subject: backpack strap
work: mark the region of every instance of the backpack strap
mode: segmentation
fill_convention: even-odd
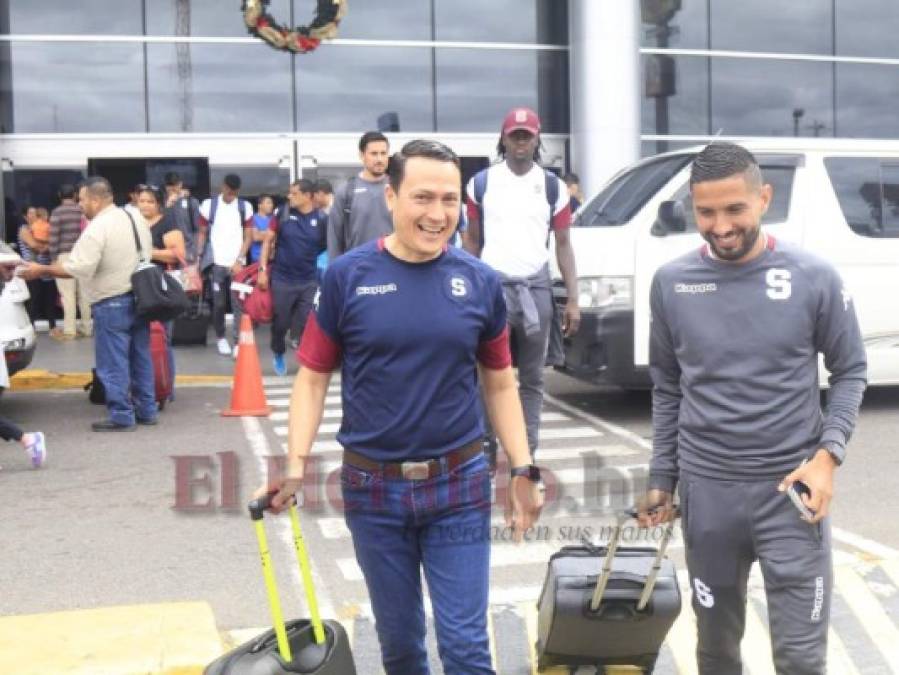
[[[488,173],[488,167],[475,174],[473,181],[473,189],[474,193],[472,197],[477,207],[479,223],[479,248],[482,250],[486,241],[485,236],[484,210],[483,202],[487,187]]]
[[[211,197],[211,201],[208,225],[211,228],[215,221],[217,206],[220,197],[218,195]]]
[[[344,229],[349,225],[352,205],[355,189],[356,176],[352,176],[347,182],[344,189],[343,210],[343,217]]]
[[[545,194],[550,210],[550,224],[554,214],[555,205],[559,196],[559,182],[555,174],[547,169],[544,169],[545,177]]]

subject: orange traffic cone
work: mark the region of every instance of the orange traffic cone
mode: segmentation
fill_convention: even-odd
[[[238,355],[234,375],[230,408],[222,411],[222,416],[267,416],[271,413],[264,392],[260,363],[255,343],[252,322],[248,315],[244,314],[241,320]]]

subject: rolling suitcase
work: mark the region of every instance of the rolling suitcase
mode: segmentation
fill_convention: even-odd
[[[331,620],[322,621],[320,617],[305,545],[302,535],[296,505],[290,506],[290,516],[296,551],[310,612],[311,618],[284,622],[267,540],[262,520],[271,499],[271,495],[250,502],[249,509],[256,531],[274,628],[227,653],[206,667],[204,675],[289,675],[298,673],[312,675],[355,675],[356,671],[346,632],[339,622]]]
[[[681,609],[681,595],[673,562],[664,557],[673,528],[673,520],[666,528],[658,549],[647,547],[619,547],[623,523],[636,515],[632,510],[619,516],[612,539],[607,546],[599,547],[588,544],[565,547],[551,557],[543,589],[538,604],[538,636],[536,647],[539,671],[551,666],[602,666],[624,665],[641,667],[646,673],[651,673],[663,641]]]
[[[155,398],[160,410],[163,410],[173,392],[173,385],[167,347],[167,339],[164,326],[158,321],[150,322],[150,352],[154,375],[155,393]]]
[[[204,300],[203,295],[201,294],[191,298],[192,307],[180,316],[174,319],[174,324],[172,340],[172,344],[177,346],[188,345],[206,345],[209,326],[211,322],[211,315],[207,304]]]

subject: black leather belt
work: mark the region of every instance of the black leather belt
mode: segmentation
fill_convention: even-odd
[[[394,479],[421,480],[427,480],[451,471],[474,457],[482,451],[482,440],[478,439],[463,447],[449,452],[441,457],[418,461],[390,462],[378,462],[346,448],[343,454],[344,463],[362,470],[381,474],[386,478]]]

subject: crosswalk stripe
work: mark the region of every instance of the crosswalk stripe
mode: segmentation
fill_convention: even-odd
[[[752,675],[775,675],[771,655],[772,653],[769,632],[751,602],[746,604],[745,617],[745,628],[744,637],[741,644],[741,656],[744,664]]]
[[[343,447],[335,440],[317,440],[313,442],[312,453],[318,456],[337,451],[342,451]],[[288,433],[288,427],[284,426],[274,427],[275,434],[281,437],[287,437]],[[286,443],[282,443],[282,449],[286,454],[287,450]]]
[[[899,558],[894,558],[892,559],[882,561],[880,566],[896,587],[899,587]]]
[[[569,415],[555,411],[550,411],[543,409],[540,417],[542,422],[570,422],[574,420]]]
[[[267,398],[267,402],[270,407],[288,407],[290,402],[290,398]]]
[[[266,387],[265,392],[266,396],[275,396],[290,395],[292,391],[292,387]]]
[[[696,662],[696,627],[695,616],[690,601],[690,595],[688,590],[683,589],[683,605],[680,613],[676,619],[667,637],[666,642],[671,652],[679,675],[698,675],[698,670]]]
[[[320,517],[316,519],[323,536],[327,539],[341,539],[350,537],[350,532],[346,525],[344,518],[332,517]]]
[[[828,631],[828,639],[827,662],[829,672],[844,675],[861,675],[851,660],[843,642],[831,626]]]
[[[547,428],[541,428],[539,432],[539,440],[543,441],[563,439],[602,437],[604,433],[592,427],[579,426],[577,427]]]
[[[342,400],[341,396],[337,395],[331,396],[333,395],[328,395],[325,399],[325,404],[330,405],[341,404]]]
[[[843,598],[888,663],[899,664],[899,631],[862,578],[850,567],[845,565],[836,567],[834,571],[836,584]]]
[[[493,612],[487,611],[487,625],[489,644],[492,666],[495,672],[498,663],[497,654],[495,634],[495,628],[492,613]]]
[[[555,461],[571,459],[579,459],[586,455],[593,455],[601,457],[613,457],[633,455],[639,453],[639,451],[624,445],[597,445],[590,447],[539,448],[537,454],[537,463],[542,465],[543,461]]]

